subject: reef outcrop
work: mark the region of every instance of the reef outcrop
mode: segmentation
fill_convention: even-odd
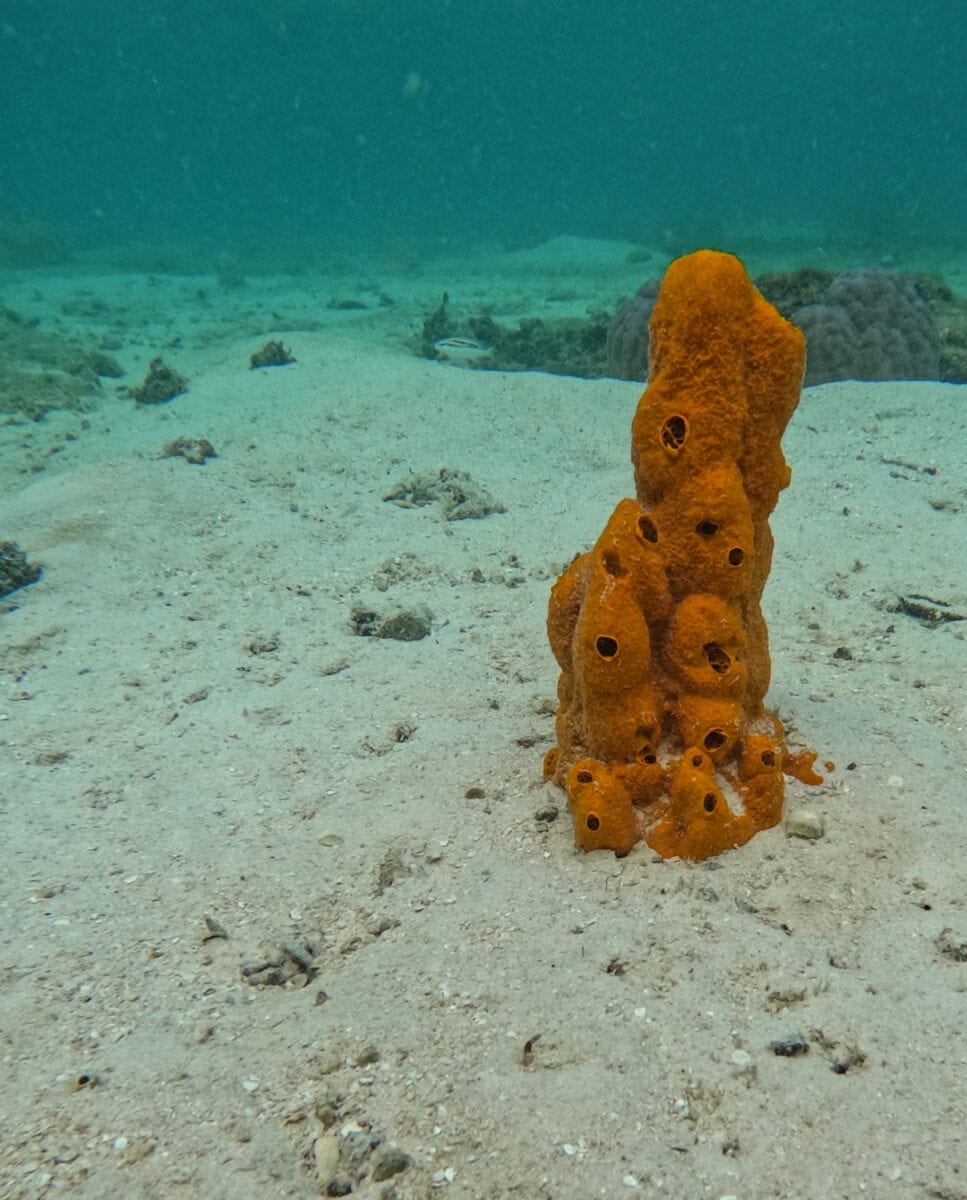
[[[945,345],[963,327],[963,304],[958,305],[942,281],[926,275],[912,276],[882,267],[863,268],[841,273],[807,267],[788,272],[767,272],[755,280],[762,294],[806,334],[807,344],[805,386],[849,379],[869,381],[916,379],[962,381],[963,371],[956,361],[956,353]],[[635,296],[620,303],[612,318],[607,335],[607,372],[611,377],[643,381],[648,375],[649,340],[648,324],[661,281],[652,278],[641,286]]]
[[[673,262],[666,273],[652,314],[650,377],[633,419],[631,444],[637,498],[621,500],[593,549],[579,556],[553,586],[548,613],[548,636],[560,669],[557,744],[545,757],[545,775],[566,789],[579,847],[627,853],[641,837],[661,856],[701,860],[743,843],[781,818],[785,772],[815,783],[811,751],[790,752],[779,720],[763,708],[770,675],[768,636],[759,601],[771,564],[773,545],[768,518],[791,475],[779,442],[799,399],[804,363],[804,335],[761,297],[736,257],[704,249]]]
[[[932,380],[940,378],[940,338],[934,314],[912,280],[898,271],[873,267],[846,272],[835,277],[821,300],[798,308],[791,317],[807,338],[808,347],[805,386],[842,379],[873,381],[917,379]]]

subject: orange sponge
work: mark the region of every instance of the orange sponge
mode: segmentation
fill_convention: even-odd
[[[625,854],[642,836],[658,854],[700,860],[742,843],[781,818],[785,771],[816,783],[810,751],[788,752],[780,723],[762,707],[770,676],[767,630],[759,607],[774,548],[767,520],[791,475],[779,443],[798,401],[804,366],[804,337],[758,294],[738,258],[706,249],[674,261],[665,274],[651,320],[651,375],[632,422],[632,452],[637,498],[621,500],[593,549],[577,558],[551,589],[548,637],[560,668],[557,746],[545,757],[545,775],[567,791],[579,846]]]

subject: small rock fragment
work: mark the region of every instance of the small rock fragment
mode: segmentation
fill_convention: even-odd
[[[280,340],[270,340],[250,356],[250,369],[256,369],[264,367],[287,365],[297,361],[285,347]]]
[[[243,981],[253,986],[281,986],[290,989],[303,987],[318,976],[318,969],[314,962],[318,943],[299,935],[294,935],[284,943],[263,943],[252,958],[242,963],[240,970]]]
[[[446,468],[442,468],[436,472],[415,473],[400,481],[383,499],[394,502],[401,507],[410,508],[436,504],[446,520],[479,519],[495,513],[502,513],[506,511],[505,507],[472,479],[467,472]]]
[[[350,661],[346,658],[342,658],[334,661],[320,668],[320,674],[323,676],[331,676],[342,672],[350,667]]]
[[[138,407],[145,405],[164,403],[187,391],[189,380],[165,363],[159,355],[150,361],[148,372],[142,384],[130,392]]]
[[[786,1057],[796,1057],[808,1053],[809,1049],[809,1044],[805,1037],[798,1035],[769,1042],[769,1048],[775,1056]]]
[[[42,568],[39,564],[29,564],[25,555],[15,542],[0,541],[0,597],[5,596],[20,588],[36,582],[41,576]]]
[[[784,827],[787,837],[796,837],[809,840],[815,840],[823,837],[825,833],[825,821],[822,815],[814,810],[803,808],[792,811],[787,814],[784,820]]]
[[[342,1167],[350,1176],[359,1179],[368,1171],[371,1153],[379,1144],[379,1138],[367,1131],[360,1128],[347,1128],[343,1126],[340,1156]]]
[[[377,630],[376,636],[401,641],[417,641],[427,637],[432,631],[432,616],[427,608],[419,608],[398,612],[384,619]]]
[[[957,933],[953,928],[948,927],[943,929],[938,938],[938,947],[941,955],[955,962],[967,962],[967,937]]]
[[[339,1169],[339,1137],[321,1132],[316,1138],[313,1148],[317,1177],[324,1195],[328,1190],[329,1186],[336,1176]]]
[[[161,458],[174,457],[183,457],[187,462],[198,465],[204,465],[207,459],[217,457],[211,442],[205,438],[195,438],[179,437],[165,444],[161,454]]]
[[[203,917],[204,930],[201,940],[205,942],[212,940],[228,940],[229,935],[224,926],[217,920],[207,915]]]
[[[353,632],[360,636],[369,636],[404,641],[420,641],[432,632],[432,613],[426,608],[421,606],[413,609],[398,611],[384,617],[370,609],[354,608],[349,616]]]

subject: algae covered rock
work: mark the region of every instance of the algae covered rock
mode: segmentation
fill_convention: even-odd
[[[140,386],[130,391],[138,407],[164,403],[187,391],[189,381],[173,368],[167,365],[159,355],[151,360],[146,377]]]
[[[0,541],[0,597],[6,596],[19,589],[37,581],[42,573],[42,567],[37,564],[31,564],[15,542],[7,541]]]
[[[100,387],[99,376],[119,377],[123,370],[103,346],[92,346],[59,330],[44,328],[40,320],[0,306],[0,411],[30,420],[40,420],[51,410],[87,411],[91,409]]]
[[[442,468],[435,472],[414,473],[399,482],[383,499],[405,508],[421,507],[435,505],[447,520],[479,519],[495,513],[503,513],[507,508],[470,477],[469,473],[448,468]]]
[[[374,609],[360,606],[353,609],[350,615],[350,623],[354,633],[359,636],[410,642],[422,640],[432,632],[433,624],[433,616],[429,609],[424,606],[396,609],[384,614]]]
[[[250,356],[249,369],[257,369],[267,367],[289,365],[297,361],[280,340],[270,340]]]

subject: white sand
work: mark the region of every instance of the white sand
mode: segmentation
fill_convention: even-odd
[[[582,1200],[592,1197],[962,1197],[967,1189],[965,997],[967,964],[941,951],[966,942],[967,622],[926,626],[893,608],[899,595],[926,593],[967,614],[967,404],[964,389],[934,384],[831,385],[806,392],[784,442],[795,476],[773,520],[777,548],[766,600],[773,657],[772,702],[798,737],[838,764],[822,788],[790,785],[787,808],[821,814],[826,836],[805,842],[776,829],[704,866],[657,861],[644,845],[624,860],[576,852],[563,796],[540,779],[557,673],[543,633],[548,583],[565,562],[590,544],[631,482],[628,433],[638,385],[463,371],[412,357],[401,340],[446,287],[466,305],[498,288],[507,314],[534,312],[550,288],[532,260],[502,275],[378,275],[397,305],[363,314],[326,311],[326,299],[359,291],[361,275],[259,284],[201,302],[191,281],[92,278],[9,283],[5,302],[31,312],[83,287],[125,306],[123,361],[134,384],[155,352],[191,376],[189,394],[143,410],[107,390],[95,413],[0,429],[4,487],[1,531],[44,565],[43,581],[8,598],[20,606],[0,616],[4,677],[0,713],[0,1037],[0,1197],[273,1197],[319,1195],[311,1153],[320,1112],[348,1153],[365,1135],[406,1152],[412,1163],[389,1181],[356,1184],[360,1197]],[[506,505],[507,513],[447,524],[432,508],[403,509],[381,498],[408,469],[462,468]],[[351,609],[431,608],[433,635],[413,644],[353,635]],[[266,961],[260,942],[314,949],[317,975],[304,986],[252,986],[239,967]],[[581,292],[572,309],[613,302],[654,271],[639,265]],[[156,456],[177,435],[209,437],[219,455],[204,467]],[[246,357],[280,333],[299,363],[250,373]],[[810,1047],[799,1057],[776,1056],[769,1043],[796,1037]],[[206,939],[208,916],[228,937]],[[292,330],[308,314],[323,328]]]

